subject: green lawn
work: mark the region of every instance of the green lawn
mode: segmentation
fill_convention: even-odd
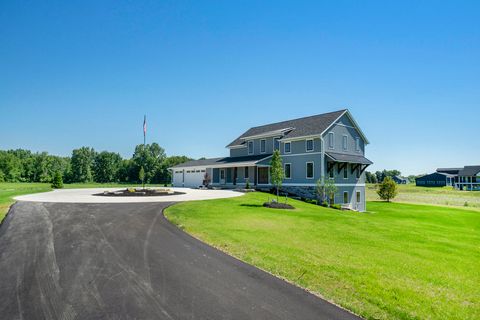
[[[0,222],[2,221],[9,208],[14,202],[12,198],[19,195],[35,193],[48,191],[52,190],[49,183],[0,183]],[[126,187],[126,184],[110,183],[106,184],[92,183],[77,183],[75,184],[65,184],[65,188],[93,188]],[[136,185],[128,184],[128,186],[140,186]],[[147,185],[150,186],[156,186],[154,185]]]
[[[399,194],[395,199],[395,202],[426,204],[431,204],[435,205],[459,207],[474,208],[472,209],[480,210],[480,191],[461,191],[455,190],[451,187],[430,188],[426,187],[418,187],[413,184],[407,185],[398,185]],[[375,185],[367,184],[367,201],[376,201],[380,200],[375,190]]]
[[[262,208],[262,204],[269,196],[262,193],[253,193],[237,198],[181,203],[167,209],[166,216],[174,223],[200,239],[240,259],[292,282],[332,301],[366,318],[377,319],[480,319],[480,213],[476,211],[435,206],[372,202],[368,204],[368,213],[344,212],[290,200],[297,209],[292,211]]]

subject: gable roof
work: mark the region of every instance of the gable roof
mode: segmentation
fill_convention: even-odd
[[[475,165],[477,166],[466,166],[457,174],[460,176],[473,176],[477,175],[480,171],[480,165]]]
[[[246,143],[245,139],[270,134],[279,133],[283,133],[283,139],[288,139],[322,134],[327,130],[342,116],[346,113],[364,139],[367,144],[368,141],[347,109],[343,109],[337,111],[311,116],[264,125],[251,128],[244,133],[229,144],[228,144],[226,148],[245,145]]]

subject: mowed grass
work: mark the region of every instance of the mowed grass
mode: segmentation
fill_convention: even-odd
[[[410,203],[429,204],[447,206],[472,208],[480,211],[480,191],[462,191],[456,190],[451,187],[418,187],[414,184],[409,184],[407,185],[398,185],[398,194],[394,201],[397,202]],[[367,184],[366,192],[368,201],[376,201],[380,200],[376,192],[375,185],[371,184]]]
[[[21,195],[28,194],[51,191],[52,189],[50,183],[0,183],[0,222],[3,220],[10,207],[14,202],[13,197]],[[108,184],[92,183],[76,183],[74,184],[65,184],[64,187],[67,188],[111,188],[132,186],[134,187],[138,187],[141,185],[129,184],[107,183]],[[149,187],[156,186],[158,185],[147,185]],[[162,184],[157,186],[163,186]]]
[[[180,203],[165,210],[167,218],[194,236],[240,259],[307,289],[368,319],[480,319],[480,212],[434,206],[376,202],[368,203],[368,213],[343,212],[293,200],[288,201],[297,208],[293,211],[270,209],[261,206],[270,194],[252,193],[237,198]]]

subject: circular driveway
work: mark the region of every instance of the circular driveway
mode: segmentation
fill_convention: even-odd
[[[140,203],[163,202],[175,202],[199,200],[204,200],[235,197],[243,195],[243,193],[231,190],[205,190],[185,188],[168,188],[176,191],[186,193],[181,195],[161,196],[135,197],[116,197],[96,196],[95,194],[103,193],[105,191],[114,191],[127,188],[114,187],[116,188],[100,188],[78,189],[60,189],[49,192],[25,195],[15,197],[14,199],[18,201],[45,202],[68,203]]]

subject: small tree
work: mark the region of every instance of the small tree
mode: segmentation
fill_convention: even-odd
[[[280,154],[279,150],[275,150],[272,156],[271,163],[270,161],[271,180],[272,184],[276,187],[277,203],[278,201],[279,193],[279,189],[280,189],[283,181],[284,175],[282,160],[280,156]]]
[[[204,186],[207,187],[208,187],[211,181],[210,175],[209,175],[207,171],[204,176],[203,183]]]
[[[51,186],[55,189],[59,189],[63,188],[63,181],[62,174],[58,171],[57,171],[54,176]]]
[[[317,180],[317,184],[316,189],[318,197],[320,198],[322,202],[327,201],[330,207],[332,205],[331,200],[330,202],[331,197],[335,195],[337,193],[338,189],[333,180],[331,179],[326,179],[322,184],[321,179]]]
[[[145,175],[145,171],[143,167],[143,165],[140,169],[139,174],[139,178],[142,182],[143,189],[144,187],[145,189],[145,182],[144,184]]]
[[[250,187],[249,178],[246,178],[246,189],[250,189]]]
[[[380,183],[378,188],[377,193],[382,200],[386,200],[388,202],[396,196],[398,192],[397,187],[397,185],[390,176],[386,176],[382,183]]]

